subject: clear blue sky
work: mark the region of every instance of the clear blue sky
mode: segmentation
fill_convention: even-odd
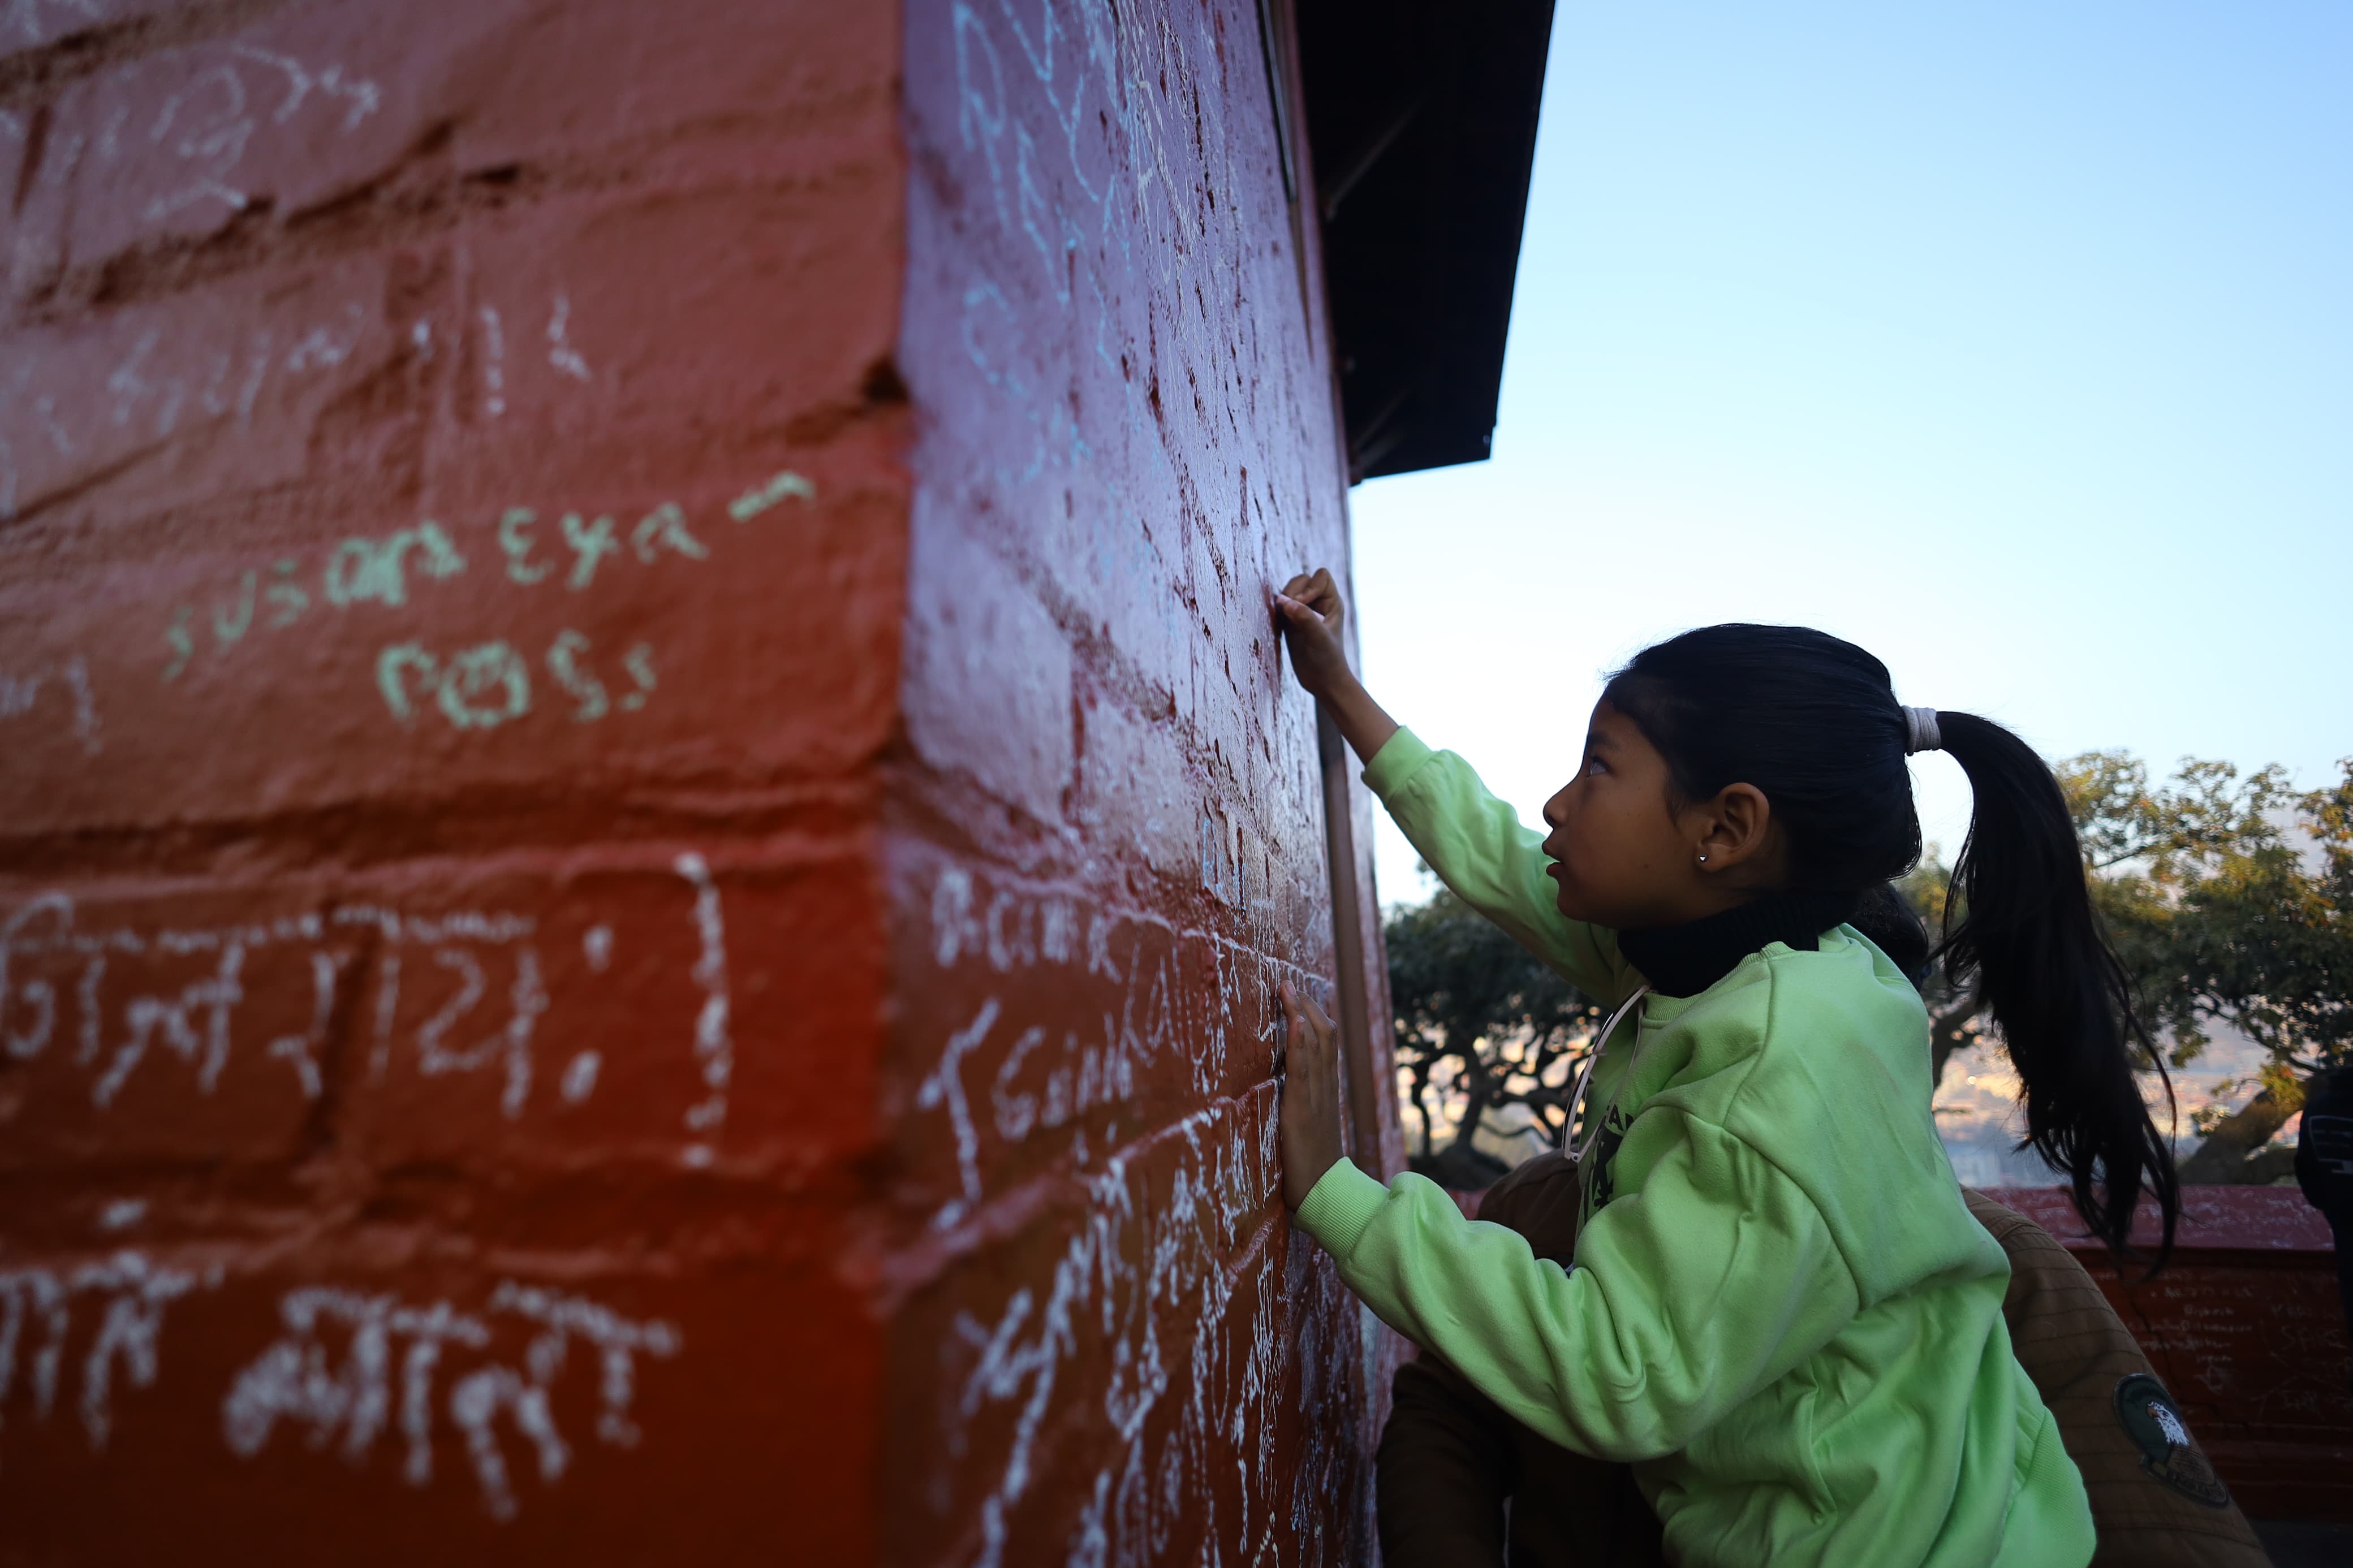
[[[2284,764],[2316,785],[2353,740],[2353,4],[1597,5],[1560,0],[1492,462],[1366,483],[1353,492],[1360,637],[1373,690],[1430,741],[1462,751],[1529,819],[1568,771],[1602,672],[1650,641],[1693,625],[1736,619],[1812,624],[1861,642],[1889,663],[1905,701],[1978,711],[2013,725],[2049,755],[2124,746],[2166,765],[2185,754]],[[1950,855],[1967,818],[1967,785],[1949,762],[1918,766],[1925,824]],[[1419,895],[1412,853],[1383,821],[1379,868],[1384,900]]]

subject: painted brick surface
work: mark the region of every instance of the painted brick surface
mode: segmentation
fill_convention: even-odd
[[[0,13],[0,157],[11,171],[0,322],[0,1563],[554,1562],[1359,1562],[1368,1550],[1369,1454],[1395,1351],[1282,1216],[1271,1074],[1277,983],[1332,993],[1336,933],[1314,712],[1282,668],[1266,590],[1303,563],[1346,562],[1345,495],[1303,173],[1286,173],[1281,23],[1241,0],[800,3],[450,0],[26,0]],[[1364,792],[1353,788],[1343,868],[1378,980]],[[1398,1131],[1385,1110],[1357,1156],[1393,1165]]]
[[[2353,1344],[2348,1346],[2328,1223],[2295,1187],[2185,1186],[2173,1259],[2153,1280],[2138,1266],[2120,1266],[2084,1230],[2064,1189],[2000,1189],[1990,1194],[2058,1235],[2086,1267],[2142,1346],[2245,1513],[2256,1519],[2353,1521]],[[2154,1200],[2146,1196],[2136,1217],[2135,1244],[2152,1249],[2161,1226]]]
[[[1335,938],[1314,711],[1280,663],[1268,591],[1306,563],[1346,562],[1344,490],[1314,265],[1299,253],[1258,9],[1245,0],[1136,5],[916,1],[907,10],[910,270],[901,362],[920,412],[905,664],[907,750],[894,765],[886,845],[896,1004],[885,1084],[895,1175],[876,1247],[891,1312],[886,1471],[902,1489],[885,1542],[894,1563],[1362,1562],[1370,1549],[1368,1457],[1394,1351],[1282,1213],[1271,1067],[1280,982],[1328,991]]]
[[[897,19],[885,8],[608,0],[148,5],[32,0],[0,17],[0,155],[9,169],[0,420],[0,1563],[863,1561],[875,1552],[884,1333],[853,1257],[873,1151],[891,971],[879,858],[880,760],[896,726],[906,566],[908,410],[893,374],[904,255]]]

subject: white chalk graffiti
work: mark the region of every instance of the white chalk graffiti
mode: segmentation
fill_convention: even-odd
[[[438,523],[427,519],[415,528],[399,530],[381,540],[362,537],[344,540],[331,553],[321,583],[327,603],[338,608],[370,601],[396,607],[406,603],[406,560],[413,550],[418,557],[417,570],[429,578],[445,579],[462,574],[467,564]]]
[[[507,410],[508,356],[503,316],[494,305],[484,304],[476,313],[480,331],[480,406],[485,417],[501,418]],[[586,360],[570,338],[571,304],[568,295],[559,290],[550,303],[545,335],[548,347],[545,363],[558,374],[585,384],[594,378]],[[430,360],[432,349],[429,325],[421,320],[415,328],[416,343],[422,357]]]
[[[308,388],[314,398],[333,385],[338,369],[347,377],[406,353],[420,369],[436,363],[437,328],[432,318],[417,318],[405,329],[385,320],[382,301],[343,299],[331,303],[255,302],[266,323],[253,326],[249,310],[225,310],[220,324],[133,310],[115,327],[103,376],[92,381],[84,371],[93,348],[80,333],[34,334],[18,343],[0,375],[0,521],[110,470],[126,468],[171,440],[290,437],[284,422],[301,416],[292,408],[262,408],[266,392],[281,403]],[[551,379],[534,391],[578,395],[589,367],[573,342],[574,314],[568,295],[558,292],[549,306]],[[497,308],[486,305],[446,332],[454,340],[473,339],[487,376],[495,373],[499,412],[512,391],[502,343],[491,341]],[[322,283],[340,292],[350,285]]]
[[[725,1124],[733,1068],[733,1050],[723,913],[718,893],[703,857],[690,852],[678,857],[674,868],[695,890],[694,916],[700,952],[691,974],[704,994],[694,1023],[695,1051],[707,1095],[686,1111],[686,1126],[700,1141],[688,1146],[684,1158],[689,1164],[706,1165],[715,1157],[712,1142]]]
[[[1276,1244],[1276,1103],[1271,1093],[1216,1099],[1171,1124],[1118,1146],[1116,1117],[1147,1083],[1167,1084],[1169,1058],[1189,1064],[1198,1092],[1214,1094],[1243,1041],[1263,1046],[1272,1010],[1264,994],[1278,977],[1315,984],[1291,964],[1206,931],[1176,931],[1151,918],[1086,910],[1068,895],[985,887],[963,866],[941,865],[931,885],[927,932],[941,986],[1050,969],[1065,997],[1101,996],[1101,1031],[1022,1026],[991,994],[952,1033],[911,1097],[916,1110],[944,1116],[955,1160],[954,1190],[930,1213],[927,1229],[961,1247],[1007,1223],[991,1204],[1029,1200],[991,1189],[996,1160],[1051,1133],[1063,1140],[1086,1202],[1050,1275],[1028,1269],[992,1312],[957,1311],[947,1327],[956,1351],[938,1412],[940,1448],[956,1468],[989,1477],[978,1500],[979,1568],[1043,1559],[1044,1544],[1016,1527],[1016,1513],[1047,1471],[1091,1498],[1063,1549],[1073,1564],[1151,1560],[1183,1529],[1250,1554],[1275,1548],[1278,1528],[1313,1558],[1320,1522],[1353,1472],[1344,1426],[1363,1393],[1351,1387],[1360,1348],[1333,1328],[1355,1326],[1327,1258]],[[1313,1412],[1291,1479],[1278,1475],[1272,1444],[1282,1408]],[[1051,1447],[1077,1424],[1101,1434],[1080,1451]],[[1241,1475],[1240,1518],[1216,1477]],[[945,1469],[929,1480],[935,1499],[953,1482]]]
[[[0,672],[0,722],[29,714],[35,710],[44,686],[62,686],[70,703],[70,731],[84,752],[93,757],[103,752],[100,721],[85,659],[75,654],[61,664],[36,666],[21,674]]]
[[[259,566],[243,572],[201,623],[196,605],[176,605],[164,627],[164,681],[177,681],[205,649],[223,656],[258,629],[274,632],[293,626],[317,604],[344,614],[367,605],[405,610],[424,584],[464,576],[471,564],[445,524],[427,519],[386,534],[343,539],[313,570],[292,557],[272,562],[266,583]],[[615,515],[563,511],[550,536],[540,531],[541,513],[522,505],[503,508],[493,527],[505,583],[526,589],[554,580],[575,595],[609,579],[615,566],[647,569],[669,558],[701,563],[712,558],[712,535],[697,531],[681,505],[663,500],[623,531]],[[375,689],[391,719],[406,727],[429,710],[459,730],[497,730],[534,711],[531,661],[506,638],[438,653],[415,638],[387,643],[373,665]],[[617,657],[626,686],[589,667],[590,638],[574,628],[562,628],[541,657],[550,679],[571,699],[569,720],[582,724],[644,709],[659,685],[656,651],[650,642],[632,642]],[[815,486],[802,475],[786,469],[752,487],[726,504],[728,518],[741,525],[791,500],[814,500]],[[0,677],[0,720],[30,706],[47,669],[9,681]],[[85,695],[88,679],[77,659],[62,672]],[[92,708],[81,730],[87,749],[96,749],[97,721]]]
[[[137,1252],[122,1251],[104,1259],[59,1270],[36,1267],[0,1269],[0,1416],[5,1411],[18,1373],[20,1352],[29,1352],[29,1396],[35,1419],[46,1421],[56,1404],[77,1300],[94,1300],[100,1306],[99,1322],[80,1360],[79,1409],[90,1448],[102,1451],[112,1429],[116,1368],[132,1388],[153,1387],[158,1373],[158,1348],[165,1310],[172,1301],[220,1282],[217,1269],[198,1274],[154,1264]]]
[[[105,19],[97,0],[8,0],[0,10],[0,30],[13,31],[23,44],[39,44]]]
[[[71,1069],[88,1076],[91,1107],[105,1112],[158,1055],[177,1060],[197,1095],[212,1096],[240,1051],[236,1020],[259,986],[281,1006],[296,994],[301,1024],[260,1044],[258,1058],[284,1067],[305,1100],[321,1099],[338,997],[359,994],[364,950],[374,1005],[356,1009],[366,1035],[365,1082],[382,1084],[398,1058],[424,1079],[493,1079],[502,1118],[522,1117],[540,1082],[541,1021],[552,1005],[537,921],[517,913],[473,910],[427,919],[361,903],[241,925],[189,929],[80,930],[74,899],[53,890],[28,900],[0,920],[0,1056],[29,1063],[58,1047]],[[689,886],[697,955],[689,974],[701,995],[690,1026],[695,1086],[682,1159],[707,1163],[724,1121],[733,1056],[723,914],[720,893],[702,856],[681,855],[671,868]],[[591,1049],[566,1058],[554,1087],[565,1104],[578,1104],[596,1091],[601,1057]],[[610,926],[596,925],[581,940],[591,976],[611,966],[616,938]]]
[[[789,499],[814,501],[816,495],[815,488],[807,478],[786,469],[746,491],[729,503],[728,513],[734,521],[744,522]]]
[[[1277,1178],[1273,1100],[1206,1109],[1115,1155],[1086,1183],[1087,1207],[1046,1282],[1014,1287],[993,1318],[959,1310],[951,1327],[962,1369],[942,1390],[941,1438],[949,1454],[990,1454],[995,1479],[979,1501],[980,1568],[1042,1560],[1041,1542],[1015,1547],[1013,1514],[1043,1473],[1076,1463],[1093,1469],[1087,1503],[1063,1549],[1072,1564],[1154,1560],[1180,1527],[1255,1561],[1281,1548],[1274,1531],[1289,1525],[1296,1550],[1319,1558],[1317,1520],[1335,1500],[1341,1462],[1332,1426],[1360,1394],[1345,1386],[1354,1347],[1324,1343],[1324,1323],[1351,1321],[1327,1259],[1293,1253],[1286,1263],[1271,1239],[1271,1207]],[[1100,1411],[1101,1442],[1049,1458],[1047,1434],[1070,1426],[1080,1410]],[[1307,1415],[1294,1474],[1282,1475],[1272,1445],[1285,1406]],[[1239,1517],[1220,1517],[1227,1493],[1218,1478],[1239,1475]],[[1296,1340],[1298,1382],[1287,1371]],[[1293,1518],[1276,1511],[1289,1491]]]
[[[222,1432],[232,1452],[249,1459],[265,1450],[281,1423],[301,1428],[311,1449],[333,1445],[348,1463],[364,1464],[381,1437],[396,1428],[403,1446],[402,1478],[416,1488],[433,1480],[436,1424],[445,1416],[461,1440],[485,1509],[500,1521],[514,1518],[520,1506],[499,1428],[504,1422],[525,1442],[543,1484],[560,1480],[573,1455],[557,1419],[557,1397],[576,1342],[590,1359],[596,1392],[595,1438],[611,1447],[636,1447],[642,1436],[632,1416],[640,1358],[674,1359],[684,1348],[679,1329],[662,1320],[632,1320],[586,1297],[510,1279],[499,1282],[480,1308],[463,1311],[445,1300],[420,1306],[334,1286],[301,1286],[280,1300],[280,1334],[237,1374],[221,1404]],[[36,1422],[47,1423],[71,1378],[79,1380],[75,1401],[90,1448],[104,1451],[113,1430],[119,1390],[156,1384],[165,1310],[174,1301],[223,1284],[223,1269],[174,1268],[127,1249],[81,1265],[0,1268],[0,1420],[20,1384]],[[96,1309],[96,1322],[76,1317],[85,1301]]]
[[[396,1422],[405,1447],[402,1477],[414,1488],[431,1483],[437,1413],[444,1413],[461,1435],[484,1507],[495,1519],[512,1520],[521,1508],[496,1427],[502,1416],[527,1444],[542,1483],[557,1483],[570,1465],[571,1450],[555,1418],[555,1392],[574,1340],[582,1341],[597,1361],[597,1440],[613,1447],[634,1447],[641,1436],[630,1416],[638,1355],[674,1358],[683,1347],[678,1329],[661,1321],[635,1321],[586,1298],[502,1280],[480,1311],[460,1311],[445,1300],[424,1306],[332,1287],[307,1287],[288,1292],[280,1302],[284,1332],[239,1373],[222,1405],[223,1432],[232,1451],[249,1459],[263,1451],[281,1421],[306,1428],[309,1447],[335,1444],[346,1462],[361,1465]],[[452,1376],[445,1403],[436,1405],[436,1384],[446,1361],[488,1350],[507,1322],[537,1330],[512,1361],[482,1361]]]
[[[548,363],[560,373],[584,382],[592,380],[589,365],[569,337],[571,305],[567,295],[560,292],[553,300],[545,335],[549,345]]]
[[[210,1096],[230,1061],[248,958],[258,952],[290,946],[306,950],[310,1027],[269,1042],[262,1054],[286,1063],[306,1098],[316,1099],[322,1088],[319,1060],[339,976],[352,953],[331,940],[337,928],[373,928],[383,946],[374,1071],[379,1080],[389,1062],[399,1004],[401,949],[408,942],[425,946],[437,964],[459,975],[457,992],[412,1033],[422,1072],[468,1071],[498,1059],[504,1065],[506,1115],[519,1115],[529,1085],[532,1023],[545,1005],[535,950],[518,942],[534,928],[526,917],[462,914],[442,921],[417,921],[364,905],[245,926],[189,930],[80,931],[72,898],[54,891],[31,900],[0,923],[0,1048],[19,1061],[40,1058],[58,1034],[62,1014],[56,981],[13,973],[29,961],[63,956],[77,962],[73,1064],[92,1072],[91,1102],[101,1110],[111,1106],[145,1059],[160,1047],[192,1069],[196,1092]],[[443,1043],[451,1028],[474,1012],[484,990],[477,948],[515,947],[510,1021],[480,1045],[454,1052]],[[129,960],[144,960],[149,966],[200,956],[210,965],[183,985],[109,978]]]
[[[1184,727],[1189,701],[1261,742],[1290,797],[1170,824],[1169,840],[1198,837],[1198,885],[1215,902],[1194,930],[1161,911],[1113,912],[1056,890],[1031,895],[948,867],[929,888],[934,985],[954,994],[906,1086],[934,1175],[922,1202],[928,1247],[992,1249],[976,1301],[944,1326],[956,1350],[925,1484],[944,1541],[977,1541],[979,1563],[1348,1561],[1366,1455],[1353,1429],[1371,1394],[1353,1311],[1327,1258],[1284,1233],[1276,1202],[1274,1096],[1237,1085],[1238,1069],[1270,1051],[1277,982],[1324,987],[1300,968],[1309,910],[1271,895],[1276,852],[1250,825],[1320,818],[1311,734],[1285,725],[1274,672],[1250,658],[1245,617],[1220,602],[1283,531],[1249,523],[1266,469],[1285,473],[1279,500],[1327,516],[1330,466],[1308,472],[1329,417],[1301,399],[1320,386],[1312,329],[1262,355],[1251,338],[1292,333],[1289,223],[1229,120],[1248,9],[1213,5],[1196,20],[1089,0],[952,0],[919,8],[930,66],[908,93],[911,139],[956,179],[916,187],[944,262],[918,290],[935,331],[909,350],[913,382],[987,391],[939,406],[936,479],[919,447],[918,474],[959,509],[976,492],[1025,523],[1018,551],[1074,605],[1097,605],[1124,681],[1138,669]],[[1083,852],[1114,857],[1161,802],[1147,792]],[[1242,495],[1244,521],[1204,498],[1210,482]],[[1032,1218],[1076,1183],[1083,1213]],[[1034,1237],[1050,1225],[1062,1246],[1040,1258]],[[1236,700],[1202,683],[1220,664]],[[1278,1444],[1278,1412],[1305,1415]],[[1153,1128],[1169,1102],[1192,1113]],[[1202,634],[1228,658],[1202,662]],[[1073,1521],[1058,1499],[1086,1497]]]
[[[412,682],[431,693],[443,714],[455,729],[491,729],[522,717],[531,710],[531,685],[528,668],[520,655],[504,640],[494,640],[454,653],[443,662],[415,642],[394,645],[381,651],[376,665],[377,686],[392,716],[406,725],[416,716],[408,693]]]
[[[132,65],[102,87],[95,142],[71,132],[76,143],[45,166],[61,179],[72,179],[88,157],[92,180],[147,197],[137,211],[146,226],[156,226],[194,208],[237,214],[252,205],[256,195],[239,171],[257,138],[276,134],[311,135],[318,129],[347,137],[383,105],[381,87],[333,63],[320,66],[241,40],[197,46]]]
[[[362,306],[352,301],[325,320],[298,316],[291,329],[262,327],[239,333],[225,344],[208,331],[154,327],[140,331],[108,372],[100,395],[75,395],[54,387],[59,373],[76,369],[72,340],[62,340],[58,356],[27,345],[16,354],[13,372],[0,385],[0,521],[16,518],[20,505],[69,486],[76,476],[101,471],[174,435],[187,416],[200,414],[243,435],[252,430],[257,403],[273,375],[281,381],[312,376],[348,359],[357,346],[365,319]]]

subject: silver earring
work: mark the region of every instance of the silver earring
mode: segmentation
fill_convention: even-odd
[[[1704,854],[1701,854],[1698,858],[1699,864],[1704,865],[1709,858]]]

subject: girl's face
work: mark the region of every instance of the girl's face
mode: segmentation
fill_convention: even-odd
[[[1736,905],[1778,881],[1781,837],[1762,795],[1746,784],[1731,785],[1711,801],[1678,807],[1672,801],[1668,764],[1634,722],[1605,700],[1594,709],[1577,774],[1547,802],[1543,816],[1552,830],[1543,842],[1560,911],[1572,919],[1620,929],[1638,930],[1681,923]]]

